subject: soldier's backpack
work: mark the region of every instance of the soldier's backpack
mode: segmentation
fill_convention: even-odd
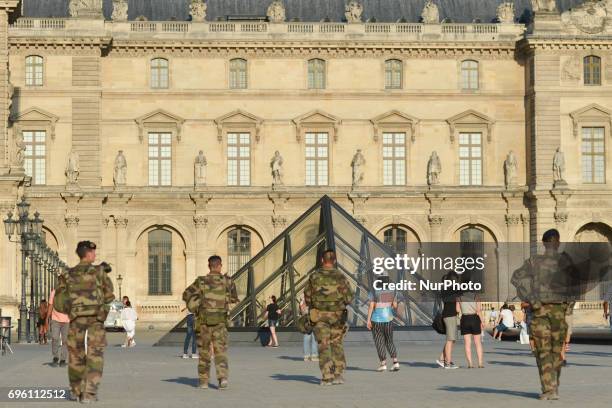
[[[184,291],[183,298],[189,311],[195,314],[199,324],[203,324],[209,326],[226,323],[230,301],[230,295],[229,290],[231,282],[228,276],[216,274],[209,274],[209,275],[198,277],[194,283]]]
[[[345,283],[343,282],[344,276],[338,271],[331,271],[324,273],[316,272],[310,275],[310,287],[315,288],[315,290],[312,296],[312,308],[322,311],[340,311],[344,310],[346,300],[344,294],[338,289]]]
[[[104,300],[104,294],[102,285],[104,284],[104,272],[102,267],[91,265],[87,266],[79,265],[69,269],[64,281],[59,290],[59,297],[57,291],[54,302],[54,306],[59,312],[68,314],[71,321],[78,317],[96,317],[103,322],[108,314],[108,307]]]

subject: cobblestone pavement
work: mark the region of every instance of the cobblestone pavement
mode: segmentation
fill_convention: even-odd
[[[429,407],[540,407],[553,405],[557,407],[608,407],[612,398],[612,346],[573,345],[569,357],[570,365],[562,371],[561,401],[536,401],[539,385],[535,361],[526,346],[508,342],[494,343],[489,340],[485,343],[486,369],[466,369],[461,342],[455,350],[455,362],[463,368],[445,371],[434,364],[443,343],[416,344],[410,343],[398,344],[402,371],[395,373],[376,373],[377,359],[373,344],[347,347],[348,367],[345,385],[321,388],[318,384],[319,374],[316,363],[302,361],[301,347],[294,345],[272,349],[252,347],[233,347],[230,351],[230,389],[224,392],[216,389],[202,390],[197,388],[196,360],[184,360],[178,357],[182,350],[168,347],[151,347],[156,335],[146,333],[141,335],[136,348],[120,349],[121,334],[110,334],[98,407],[250,407],[370,407],[374,406]],[[49,347],[33,345],[14,345],[15,354],[0,358],[0,388],[5,395],[9,387],[67,387],[67,369],[49,367],[50,353]],[[46,403],[0,402],[0,407],[74,407],[74,403],[45,401]]]

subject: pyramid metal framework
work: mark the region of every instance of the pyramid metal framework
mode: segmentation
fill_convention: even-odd
[[[236,285],[240,302],[230,312],[230,327],[253,328],[259,327],[264,323],[266,306],[274,294],[277,298],[277,302],[282,311],[279,323],[280,327],[293,327],[299,315],[299,306],[308,277],[317,268],[321,253],[328,248],[336,251],[338,268],[348,279],[356,295],[349,309],[349,324],[354,327],[367,325],[368,295],[371,291],[376,277],[372,270],[374,257],[395,257],[393,250],[381,242],[328,196],[324,196],[231,277]],[[430,325],[433,314],[434,304],[417,293],[404,291],[400,295],[401,302],[394,323],[403,326],[415,326]],[[391,282],[397,282],[403,279],[417,282],[422,278],[417,274],[410,274],[407,270],[386,270]]]

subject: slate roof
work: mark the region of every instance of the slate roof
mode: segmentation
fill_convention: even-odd
[[[453,22],[468,23],[478,19],[482,22],[490,22],[495,18],[497,6],[506,0],[433,0],[439,7],[441,20],[449,17]],[[367,20],[373,17],[379,22],[395,22],[402,17],[409,22],[418,22],[426,0],[360,0],[364,7],[363,20]],[[328,17],[330,21],[344,21],[344,6],[347,0],[284,0],[286,10],[287,20],[298,19],[302,21],[317,22]],[[189,20],[189,0],[129,0],[129,19],[132,20],[141,15],[152,21]],[[265,16],[267,8],[272,0],[208,0],[207,20],[211,21],[231,15],[254,15]],[[23,0],[23,17],[68,17],[68,0]],[[517,22],[528,23],[532,15],[530,0],[514,0]],[[581,3],[585,0],[556,0],[559,10],[563,11]],[[112,0],[104,0],[104,15],[108,20],[112,12]]]

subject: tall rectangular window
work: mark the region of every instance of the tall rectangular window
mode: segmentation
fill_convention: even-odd
[[[460,133],[459,137],[460,185],[482,185],[482,133]]]
[[[308,186],[321,186],[328,185],[328,167],[329,163],[328,150],[329,150],[328,143],[328,133],[306,133],[305,138],[306,166],[306,179],[305,184]]]
[[[172,160],[172,144],[171,146],[172,137],[172,133],[149,133],[149,153],[148,157],[149,167],[149,186],[170,186],[172,183],[172,172],[171,168]]]
[[[467,60],[461,62],[461,86],[463,90],[475,90],[479,88],[479,75],[478,62],[471,60]]]
[[[603,127],[584,127],[582,130],[582,178],[584,183],[605,183],[605,156],[604,135],[605,131]]]
[[[405,133],[383,133],[383,185],[405,185],[406,179],[406,147],[405,142],[406,138]]]
[[[387,60],[385,63],[385,89],[402,89],[402,76],[403,66],[402,61],[394,59],[392,60]]]
[[[228,165],[228,185],[233,186],[250,186],[250,152],[251,146],[249,133],[228,133],[228,145],[227,147],[228,151],[227,155]]]
[[[591,55],[583,58],[584,72],[584,85],[601,85],[601,59],[597,56]]]
[[[308,85],[309,89],[325,89],[326,85],[326,62],[321,59],[313,59],[308,61]]]
[[[156,89],[165,89],[169,87],[169,67],[168,60],[161,58],[156,58],[151,61],[151,88]]]
[[[248,80],[247,75],[247,61],[243,59],[237,58],[230,61],[230,76],[229,80],[231,89],[246,89]]]
[[[46,131],[22,131],[23,139],[25,146],[24,166],[26,174],[32,178],[32,184],[38,185],[42,185],[46,184]]]
[[[42,57],[38,56],[27,56],[25,62],[26,68],[25,77],[25,81],[27,86],[43,86],[43,77],[44,61]]]

